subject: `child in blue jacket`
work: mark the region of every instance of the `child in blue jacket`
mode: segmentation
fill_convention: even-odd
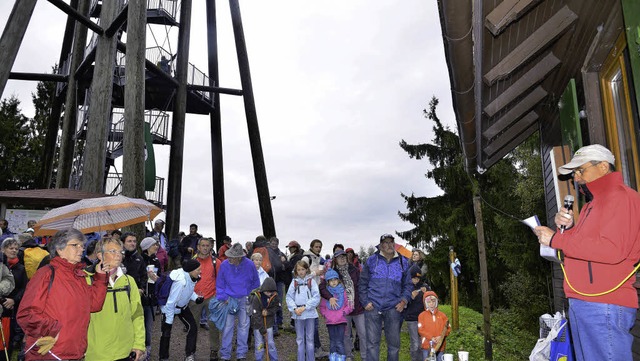
[[[294,278],[287,292],[286,300],[287,306],[295,322],[296,336],[296,340],[298,348],[297,357],[297,361],[315,361],[314,348],[314,338],[315,320],[319,317],[316,309],[320,301],[320,296],[318,286],[310,272],[309,264],[305,261],[298,261],[295,266]]]

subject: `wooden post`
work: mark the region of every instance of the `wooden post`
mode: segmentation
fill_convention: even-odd
[[[184,143],[186,111],[188,58],[190,43],[190,37],[192,2],[191,0],[183,0],[181,4],[180,15],[180,24],[178,36],[178,51],[176,71],[176,79],[178,82],[178,86],[175,98],[175,106],[173,116],[168,182],[166,219],[168,238],[172,239],[176,238],[179,230],[180,224],[181,190],[183,163]]]
[[[127,29],[127,51],[125,57],[125,97],[124,101],[125,109],[124,117],[123,156],[122,192],[125,196],[145,199],[145,175],[145,141],[144,136],[145,112],[145,67],[146,27],[146,1],[129,1],[128,6]],[[144,237],[144,222],[126,228],[136,235],[139,243]]]
[[[0,40],[0,54],[2,54],[2,62],[0,62],[0,95],[2,95],[22,41],[30,20],[37,1],[35,0],[16,0],[14,6],[6,24]]]
[[[484,342],[485,350],[485,360],[492,360],[491,326],[490,321],[490,304],[487,266],[486,259],[486,254],[484,238],[483,221],[482,217],[481,200],[479,196],[474,196],[473,201],[477,232],[479,258],[480,272],[480,279],[482,295],[483,323]]]
[[[116,57],[116,37],[109,38],[102,34],[98,39],[96,52],[95,65],[91,87],[89,111],[89,118],[87,128],[87,133],[81,189],[87,191],[98,193],[104,193],[106,154],[107,140],[111,125],[111,121],[113,89],[113,74]],[[122,0],[114,0],[112,1],[104,1],[102,5],[100,23],[105,25],[110,24],[116,17],[121,7]]]
[[[222,146],[221,123],[220,96],[219,92],[213,92],[211,97],[214,108],[210,115],[212,169],[214,218],[216,246],[214,244],[216,251],[222,246],[222,238],[227,235],[226,226],[226,211],[224,185],[223,152]],[[219,66],[218,57],[217,34],[216,5],[215,0],[206,0],[207,28],[208,62],[208,72],[211,80],[210,86],[219,86]]]
[[[77,95],[76,69],[81,63],[83,59],[88,30],[85,26],[80,26],[76,24],[73,37],[73,46],[71,60],[69,70],[64,113],[57,172],[56,179],[56,188],[68,188],[73,163],[74,143],[74,136],[76,131],[78,110]],[[90,0],[78,0],[78,12],[85,16],[88,16]]]
[[[229,0],[232,21],[237,54],[246,116],[255,177],[260,212],[261,216],[263,231],[263,235],[267,237],[276,236],[275,228],[271,204],[271,197],[269,191],[267,180],[265,163],[262,149],[255,102],[253,93],[247,52],[238,0]]]
[[[457,278],[454,274],[452,267],[449,267],[450,272],[451,294],[451,300],[452,316],[451,325],[453,330],[459,330],[459,309],[458,286],[458,282]],[[449,260],[451,265],[455,261],[456,257],[453,246],[450,246],[449,251]]]

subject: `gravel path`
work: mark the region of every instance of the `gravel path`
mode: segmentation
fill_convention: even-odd
[[[295,336],[295,331],[289,327],[289,312],[285,308],[284,315],[285,330],[280,332],[280,336],[275,338],[279,359],[281,361],[296,361],[297,346]],[[186,334],[183,330],[182,324],[177,318],[172,331],[170,354],[170,360],[175,361],[179,361],[184,360],[184,347],[186,340]],[[209,343],[207,331],[199,327],[196,354],[196,361],[209,361]],[[153,340],[152,345],[152,360],[157,361],[158,356],[161,316],[157,316],[152,335]],[[329,341],[327,329],[321,316],[319,329],[321,341],[324,350],[329,351]],[[247,356],[247,361],[255,361],[253,344],[252,343]],[[328,360],[328,358],[322,358],[321,360]]]

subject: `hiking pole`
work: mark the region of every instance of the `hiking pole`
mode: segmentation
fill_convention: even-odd
[[[9,360],[9,357],[7,349],[7,344],[5,338],[4,332],[4,328],[0,319],[0,332],[2,340],[2,344],[4,348],[4,352],[5,354],[6,360]]]
[[[268,332],[265,332],[264,338],[265,348],[266,361],[270,361],[270,358],[268,344]],[[263,315],[263,319],[265,327],[265,331],[267,330],[267,326],[266,315]]]

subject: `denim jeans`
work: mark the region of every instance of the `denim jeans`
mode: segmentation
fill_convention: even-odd
[[[631,353],[633,338],[630,331],[634,324],[636,316],[636,309],[616,305],[591,302],[569,298],[569,323],[575,354],[577,361],[595,360],[604,361],[612,360],[621,361],[631,361],[633,358]]]
[[[418,321],[407,321],[407,326],[410,337],[410,347],[411,361],[423,361],[421,346],[420,337],[418,333]]]
[[[264,343],[263,336],[258,330],[254,330],[253,334],[255,342],[255,361],[262,361],[264,356],[265,351],[265,347]],[[267,328],[267,345],[269,357],[269,361],[278,361],[278,357],[276,347],[274,340],[273,332],[273,328]]]
[[[344,324],[338,324],[334,325],[327,325],[330,342],[330,353],[336,353],[340,355],[346,355],[345,351],[344,342],[345,329],[346,325]]]
[[[428,350],[422,349],[422,357],[425,361],[429,356],[430,352],[430,350]],[[437,352],[436,355],[436,361],[443,361],[444,352]]]
[[[348,326],[349,332],[351,329],[351,320],[355,321],[356,331],[359,338],[359,348],[362,361],[367,361],[366,354],[366,342],[367,338],[366,336],[365,317],[364,313],[354,316],[347,316]],[[352,352],[350,347],[345,348],[348,357],[352,357]],[[349,345],[346,345],[351,347],[351,341],[349,338]]]
[[[314,325],[316,321],[317,323],[318,318],[309,318],[307,319],[295,319],[296,339],[298,351],[297,352],[297,361],[314,361],[315,357],[314,350]]]
[[[143,310],[145,329],[145,346],[151,346],[151,342],[152,342],[151,336],[154,320],[154,307],[152,306],[143,306]]]
[[[387,361],[399,361],[400,335],[400,331],[404,316],[393,308],[385,311],[379,311],[375,310],[369,311],[365,311],[365,322],[367,338],[367,361],[379,361],[381,335],[383,324],[385,333],[387,347]]]
[[[250,320],[246,312],[247,308],[248,297],[247,296],[238,299],[238,312],[234,315],[228,314],[226,320],[225,326],[222,333],[222,339],[220,351],[220,356],[222,359],[231,360],[232,342],[236,318],[238,319],[237,341],[236,358],[245,358],[248,350],[247,342],[249,330]]]
[[[314,345],[316,349],[320,349],[321,347],[321,343],[319,335],[319,319],[317,318],[315,318],[314,325]]]

